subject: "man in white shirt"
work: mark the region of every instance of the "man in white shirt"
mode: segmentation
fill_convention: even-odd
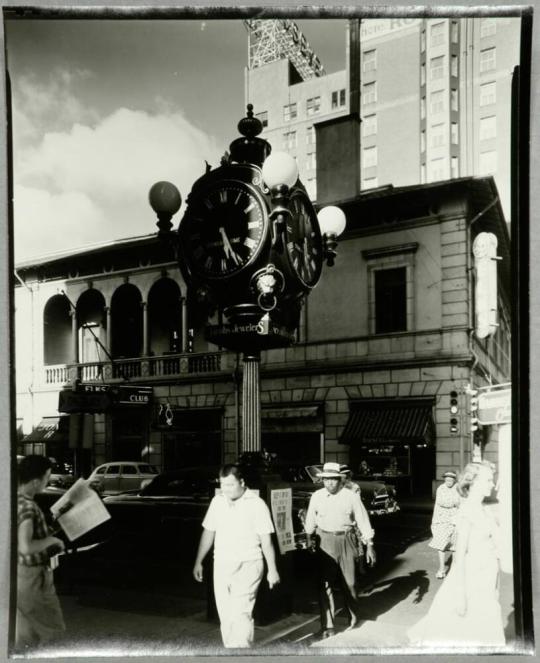
[[[370,564],[374,564],[376,560],[373,544],[374,531],[371,526],[368,513],[362,503],[359,494],[345,488],[339,463],[326,462],[319,476],[323,479],[324,487],[316,491],[311,497],[305,520],[305,529],[309,537],[316,533],[318,538],[319,577],[320,587],[319,598],[321,613],[321,635],[326,638],[334,634],[335,607],[332,587],[336,580],[340,581],[343,589],[345,601],[350,615],[349,630],[357,624],[357,595],[355,585],[355,562],[357,551],[354,529],[356,525],[367,544],[366,561]]]
[[[193,570],[193,576],[200,583],[203,579],[203,560],[214,544],[214,593],[220,621],[222,637],[225,647],[250,647],[254,639],[254,624],[252,614],[258,588],[264,573],[263,555],[268,568],[267,578],[270,589],[280,581],[276,565],[275,554],[271,538],[274,529],[268,507],[258,495],[246,487],[241,467],[235,464],[229,464],[221,468],[219,477],[222,494],[214,496],[202,524],[203,530]]]

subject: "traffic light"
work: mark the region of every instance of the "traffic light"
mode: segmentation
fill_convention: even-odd
[[[469,405],[470,417],[470,429],[471,433],[475,433],[479,429],[478,420],[478,390],[471,389],[467,392],[470,397]]]
[[[459,409],[458,392],[454,390],[450,392],[450,434],[455,435],[459,433],[459,421],[458,419]]]

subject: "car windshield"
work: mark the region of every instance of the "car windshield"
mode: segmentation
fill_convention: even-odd
[[[180,496],[184,497],[205,496],[210,497],[214,495],[215,489],[219,484],[217,477],[194,477],[186,475],[159,475],[152,480],[149,484],[142,489],[140,494],[147,496]]]
[[[309,477],[313,483],[319,483],[322,481],[318,475],[322,470],[322,466],[320,463],[315,465],[309,465],[305,467],[306,472]]]

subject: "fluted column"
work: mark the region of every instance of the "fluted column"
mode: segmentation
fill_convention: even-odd
[[[142,321],[143,327],[143,356],[149,356],[149,347],[148,342],[149,344],[148,323],[148,317],[147,302],[142,301],[141,305],[143,313],[143,323]]]
[[[111,332],[111,309],[110,305],[105,307],[106,317],[106,349],[110,356],[111,353],[111,337],[112,339]]]
[[[78,331],[77,317],[76,310],[71,309],[70,313],[72,325],[72,353],[73,363],[75,364],[79,363],[79,354]]]
[[[181,353],[186,353],[188,346],[188,322],[187,301],[187,297],[180,297],[181,309]]]
[[[243,418],[242,421],[242,452],[256,452],[261,450],[261,424],[260,401],[260,383],[259,379],[260,361],[260,354],[244,354],[243,359],[243,386],[242,409]]]

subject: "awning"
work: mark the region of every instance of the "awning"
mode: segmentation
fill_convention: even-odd
[[[263,407],[261,411],[261,430],[265,433],[290,433],[294,432],[303,433],[318,433],[323,431],[323,420],[321,406],[320,404],[312,405],[304,405],[299,402],[298,406],[272,407]]]
[[[366,399],[366,400],[351,403],[351,410],[347,423],[340,439],[340,443],[350,444],[355,443],[374,444],[391,441],[423,440],[428,443],[433,440],[434,424],[432,415],[433,399],[421,400]]]
[[[57,417],[47,417],[43,418],[30,434],[26,435],[22,440],[23,443],[38,442],[64,442],[68,440],[69,434],[69,417]]]

